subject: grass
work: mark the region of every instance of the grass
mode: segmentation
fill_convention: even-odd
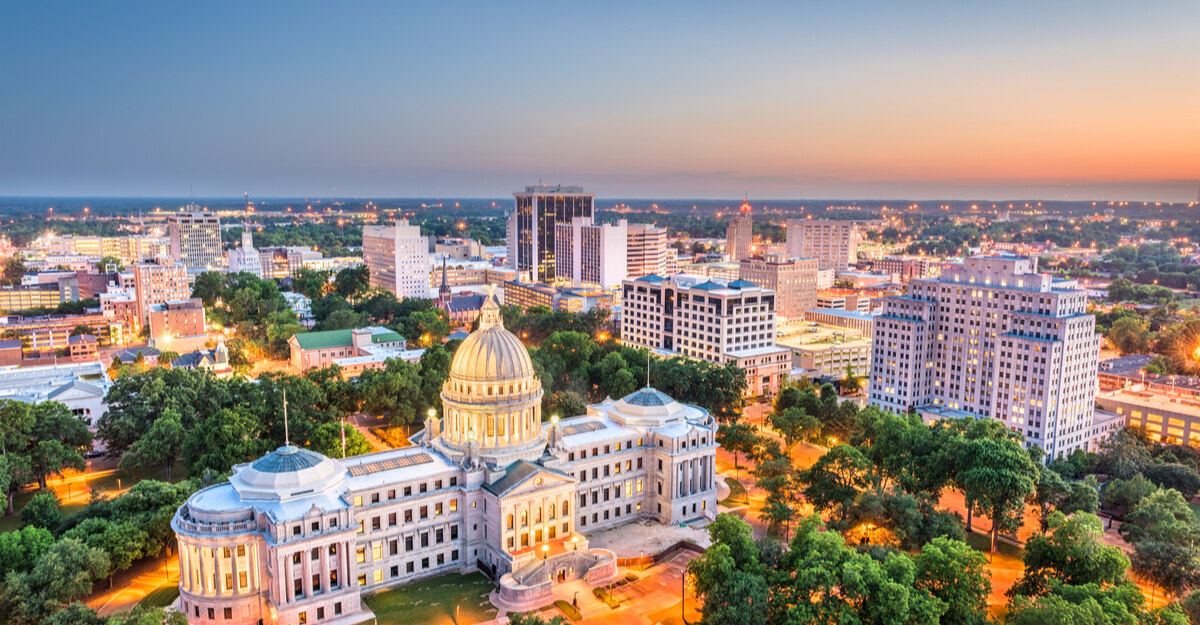
[[[496,618],[496,610],[487,599],[494,585],[481,573],[465,574],[448,574],[417,582],[403,587],[383,591],[363,599],[376,615],[378,625],[409,625],[419,623],[423,625],[462,625],[488,621]],[[459,621],[455,621],[456,605]]]
[[[164,608],[172,604],[179,597],[179,590],[178,585],[168,585],[150,592],[139,602],[138,606],[147,609]]]
[[[732,507],[749,504],[748,494],[744,486],[736,480],[726,476],[725,481],[730,489],[730,495],[725,499],[718,504],[726,507]]]

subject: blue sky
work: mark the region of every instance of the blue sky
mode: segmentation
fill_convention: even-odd
[[[289,195],[498,197],[539,180],[580,184],[606,197],[914,198],[1058,198],[1090,188],[1094,197],[1193,200],[1200,180],[1200,2],[928,3],[617,3],[290,3],[262,2],[28,3],[0,0],[0,195],[187,195]]]

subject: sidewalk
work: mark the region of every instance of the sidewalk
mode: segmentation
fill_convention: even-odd
[[[116,575],[111,589],[107,587],[107,579],[100,580],[97,584],[102,590],[88,598],[86,604],[95,609],[102,616],[131,610],[149,593],[168,585],[179,585],[179,562],[177,554],[160,558],[153,558],[140,561],[129,570]]]

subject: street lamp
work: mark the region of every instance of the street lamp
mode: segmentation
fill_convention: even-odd
[[[428,417],[433,419],[436,415],[436,409],[431,407],[427,412]]]
[[[549,546],[550,545],[546,544],[542,546],[543,557],[543,561],[545,562],[546,561],[548,557]]]
[[[579,538],[576,534],[576,536],[573,536],[571,541],[573,549],[573,552],[576,552],[578,547]]]

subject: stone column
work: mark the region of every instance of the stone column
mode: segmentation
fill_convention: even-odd
[[[342,583],[344,587],[352,587],[352,582],[355,578],[354,574],[355,570],[353,560],[351,541],[346,541],[343,546],[343,560],[345,564]]]
[[[197,547],[197,562],[199,571],[200,581],[199,585],[200,589],[200,594],[208,596],[211,592],[208,581],[208,572],[206,564],[206,560],[203,547]]]
[[[329,580],[330,576],[330,570],[328,558],[328,545],[322,545],[320,548],[320,558],[319,563],[322,589],[323,588],[327,593],[331,588]]]
[[[313,593],[311,574],[311,552],[308,548],[301,552],[301,564],[302,588],[306,597],[311,597]]]
[[[234,596],[241,594],[239,579],[238,552],[238,544],[230,547],[231,551],[231,592]]]
[[[221,548],[215,548],[212,550],[213,558],[213,566],[215,577],[216,596],[224,596],[225,592],[223,576],[222,557],[222,552]]]
[[[294,601],[294,579],[293,556],[289,554],[284,556],[285,570],[284,582],[285,584],[285,595],[287,598],[287,602],[290,603]]]
[[[178,550],[180,573],[180,585],[184,591],[190,591],[190,584],[191,572],[189,566],[188,552],[190,548],[186,547],[181,543]]]

